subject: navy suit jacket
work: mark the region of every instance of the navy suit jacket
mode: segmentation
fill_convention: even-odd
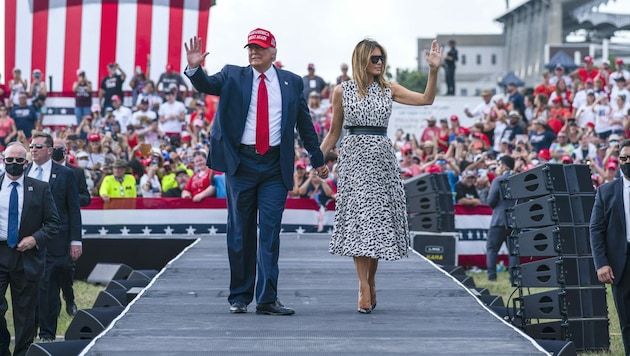
[[[25,176],[24,180],[23,203],[18,236],[19,240],[28,236],[33,236],[37,243],[37,247],[28,250],[22,253],[23,259],[23,264],[25,275],[28,280],[39,280],[43,274],[45,262],[45,253],[47,245],[55,238],[59,230],[59,217],[48,184],[39,180]],[[2,182],[5,178],[5,174],[0,177],[0,187],[2,186]]]
[[[82,224],[79,199],[78,187],[74,173],[68,168],[53,161],[51,169],[51,175],[48,182],[59,216],[60,221],[59,226],[59,233],[48,243],[48,253],[54,256],[64,256],[68,254],[71,241],[82,241]],[[32,167],[32,162],[27,168],[25,175],[27,175]]]
[[[500,188],[501,182],[506,180],[512,175],[509,173],[505,173],[500,176],[495,178],[492,183],[488,196],[488,204],[493,210],[490,226],[496,226],[507,227],[506,209],[515,206],[515,200],[502,198],[502,192]]]
[[[621,280],[625,265],[627,256],[626,222],[623,199],[623,178],[618,178],[599,187],[597,191],[590,222],[590,240],[595,268],[598,269],[607,265],[611,266],[613,273],[615,277],[614,284]]]
[[[244,131],[251,98],[253,82],[253,70],[251,66],[244,67],[227,65],[218,73],[208,76],[199,68],[189,77],[194,87],[200,92],[220,96],[218,107],[211,129],[210,138],[210,151],[207,162],[208,166],[214,169],[234,176],[239,166],[240,161],[238,153]],[[293,186],[294,154],[294,131],[296,127],[307,151],[310,153],[313,167],[319,167],[324,164],[323,155],[319,148],[319,141],[313,126],[306,101],[302,94],[303,88],[302,79],[293,73],[279,69],[274,66],[278,76],[282,99],[281,140],[280,147],[280,163],[283,182],[289,191]]]

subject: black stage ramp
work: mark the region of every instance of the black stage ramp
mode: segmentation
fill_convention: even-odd
[[[394,354],[435,355],[535,355],[547,354],[525,335],[488,312],[462,286],[422,257],[413,253],[408,258],[393,262],[381,261],[377,275],[378,305],[373,313],[366,315],[357,313],[357,279],[352,259],[328,254],[328,234],[297,235],[284,233],[281,238],[279,297],[282,303],[297,310],[294,316],[255,315],[255,303],[251,304],[247,314],[229,314],[227,301],[229,273],[225,240],[225,235],[203,236],[166,266],[151,286],[125,310],[120,318],[83,353],[90,355],[287,354],[377,355]]]

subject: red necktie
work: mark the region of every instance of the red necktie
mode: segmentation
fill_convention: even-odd
[[[268,100],[268,94],[265,82],[265,74],[260,74],[260,81],[258,89],[258,93],[256,117],[256,144],[255,146],[257,151],[260,155],[264,155],[269,150],[269,123]]]

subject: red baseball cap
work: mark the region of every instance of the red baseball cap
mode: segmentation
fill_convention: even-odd
[[[89,135],[88,136],[88,142],[100,141],[101,138],[99,134],[97,133],[93,133]]]
[[[540,150],[539,151],[537,154],[538,157],[546,160],[550,160],[551,158],[550,152],[548,149],[544,149],[544,148]]]
[[[617,163],[614,161],[609,161],[606,165],[605,169],[617,169],[618,167]]]
[[[615,64],[624,64],[624,62],[622,58],[618,58],[615,60]]]
[[[248,35],[248,41],[244,48],[252,44],[255,44],[265,49],[271,47],[276,48],[276,41],[274,36],[270,32],[264,29],[258,28],[251,31]]]
[[[556,96],[553,100],[554,103],[562,103],[563,99],[562,97],[558,96]]]
[[[560,160],[562,163],[567,164],[571,164],[573,160],[572,160],[571,156],[567,155],[563,155]]]
[[[294,165],[295,165],[296,168],[300,167],[302,168],[306,168],[306,163],[302,160],[297,160]]]
[[[170,64],[167,64],[165,70],[166,68],[167,73],[168,72],[172,71],[173,67],[172,64],[168,63]]]
[[[120,96],[115,94],[116,95],[112,95],[111,100],[112,101],[121,101]]]
[[[585,56],[587,57],[583,57],[585,58],[583,59],[585,63],[592,63],[593,61],[592,57],[588,56]]]
[[[441,173],[441,169],[438,165],[434,164],[425,169],[425,172],[428,173]]]
[[[450,121],[457,121],[459,120],[458,117],[459,116],[453,115],[450,116]]]
[[[401,148],[401,153],[404,153],[412,150],[412,148],[411,144],[404,144]]]

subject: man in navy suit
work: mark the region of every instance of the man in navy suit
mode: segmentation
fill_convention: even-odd
[[[91,196],[87,186],[84,169],[67,164],[66,159],[66,147],[65,140],[58,137],[54,139],[54,146],[52,156],[53,161],[70,169],[73,173],[77,182],[80,206],[82,207],[90,205],[91,201]],[[74,274],[76,265],[75,262],[80,256],[76,254],[74,256],[68,255],[64,267],[61,282],[61,288],[64,299],[66,303],[66,311],[69,316],[74,316],[78,310],[75,300],[73,286]]]
[[[7,289],[10,285],[15,329],[15,342],[14,355],[25,355],[36,332],[36,317],[37,297],[39,281],[44,271],[46,246],[57,234],[59,226],[59,218],[51,192],[47,184],[23,175],[26,164],[26,150],[21,143],[10,143],[4,153],[6,173],[0,177],[0,315],[0,355],[10,355],[9,348],[11,337],[7,327],[5,316],[9,306],[5,297]],[[14,181],[17,194],[17,221],[11,222],[11,197]],[[18,226],[17,236],[11,237],[9,232],[14,231],[13,224]],[[17,239],[17,245],[12,245],[13,238]]]
[[[498,256],[498,252],[505,241],[509,251],[511,249],[510,237],[511,230],[508,226],[506,216],[506,209],[514,206],[515,201],[511,199],[505,199],[502,195],[500,187],[502,182],[506,180],[511,176],[515,163],[514,159],[508,155],[502,155],[498,161],[499,167],[502,171],[502,175],[495,178],[492,183],[488,196],[488,204],[493,210],[486,244],[487,272],[489,281],[496,281],[497,276],[496,267]],[[513,281],[513,268],[518,262],[517,256],[510,256],[510,281]]]
[[[47,133],[35,133],[29,146],[33,162],[27,168],[26,175],[48,183],[60,218],[60,229],[58,235],[47,245],[45,272],[40,282],[38,307],[39,321],[39,338],[44,341],[52,341],[56,339],[57,321],[61,304],[60,298],[61,280],[65,264],[68,257],[75,260],[82,254],[82,227],[78,187],[74,173],[68,168],[56,163],[52,159],[54,139]]]
[[[276,58],[276,40],[268,30],[256,29],[249,33],[247,45],[250,66],[244,67],[227,65],[218,73],[207,77],[200,66],[209,52],[203,52],[201,39],[194,36],[186,46],[188,67],[185,73],[199,92],[220,96],[217,112],[210,132],[210,151],[207,161],[208,166],[215,170],[225,172],[228,204],[227,243],[231,272],[229,300],[231,313],[245,313],[255,295],[257,305],[256,310],[258,314],[279,315],[293,315],[295,310],[283,306],[277,296],[279,233],[288,190],[293,188],[294,132],[296,128],[307,150],[311,156],[311,161],[320,176],[327,177],[328,173],[303,93],[302,78],[292,73],[278,68],[272,65]]]
[[[590,220],[590,240],[594,262],[599,281],[603,283],[612,284],[613,296],[619,320],[626,355],[630,355],[630,261],[627,257],[630,252],[630,140],[626,140],[621,143],[619,156],[620,166],[623,176],[603,185],[598,188]]]

